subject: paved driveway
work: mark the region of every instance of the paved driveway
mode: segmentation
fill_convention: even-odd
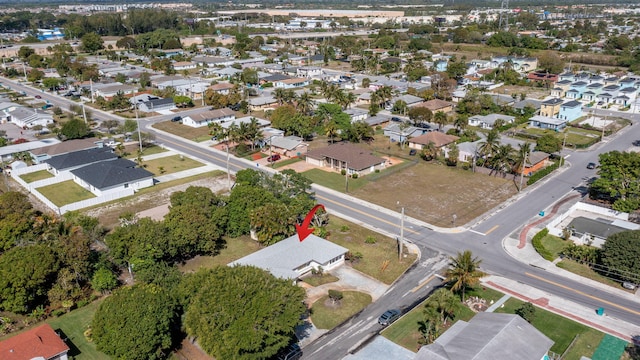
[[[307,289],[307,299],[309,304],[311,304],[323,296],[327,294],[330,289],[345,291],[357,291],[369,294],[372,298],[372,302],[376,300],[385,293],[389,286],[371,277],[360,272],[345,264],[328,272],[339,278],[339,281],[318,286]]]

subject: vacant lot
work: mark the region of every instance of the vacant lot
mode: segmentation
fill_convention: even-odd
[[[209,133],[210,130],[207,126],[196,128],[184,125],[178,122],[165,121],[153,125],[154,128],[182,137],[189,140],[198,141],[203,141],[210,138]]]
[[[492,176],[474,173],[470,171],[420,161],[415,165],[393,174],[381,177],[351,192],[352,195],[390,209],[399,210],[402,205],[408,216],[430,223],[437,226],[449,227],[453,226],[453,215],[456,215],[455,225],[463,225],[503,202],[517,192],[516,184],[499,176]]]
[[[96,196],[79,185],[72,180],[62,182],[38,188],[38,191],[58,207],[95,197]]]
[[[167,174],[173,173],[203,166],[206,164],[204,164],[181,155],[173,155],[143,162],[144,168],[157,176]]]

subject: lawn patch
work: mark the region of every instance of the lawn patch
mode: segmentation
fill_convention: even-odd
[[[196,128],[185,125],[177,122],[166,121],[154,124],[153,125],[154,128],[179,136],[186,139],[196,141],[196,139],[200,139],[206,136],[210,139],[212,135],[209,135],[210,129],[206,126]]]
[[[97,197],[92,193],[76,183],[72,180],[66,181],[38,188],[37,190],[54,204],[59,207],[69,204],[88,199]]]
[[[331,189],[337,191],[344,193],[348,182],[349,191],[355,191],[365,185],[368,181],[366,175],[356,179],[348,178],[347,180],[346,175],[341,175],[340,173],[318,169],[312,169],[301,173],[314,183]]]
[[[346,291],[342,293],[344,297],[339,301],[339,305],[332,305],[327,294],[314,303],[311,309],[311,319],[314,325],[320,329],[332,329],[360,311],[370,304],[372,299],[370,295],[353,291]]]
[[[146,156],[165,152],[169,151],[165,148],[161,147],[162,146],[152,145],[154,146],[143,147],[142,154],[142,156]],[[125,158],[132,160],[137,159],[138,155],[138,151],[139,147],[138,148],[137,144],[135,150],[125,156]]]
[[[48,171],[46,170],[39,170],[41,171],[37,171],[20,175],[21,179],[28,183],[34,182],[40,180],[46,179],[54,177],[55,176]]]
[[[302,281],[314,287],[329,283],[335,282],[339,280],[339,278],[330,274],[323,274],[321,275],[310,275],[303,278],[302,277]]]
[[[225,266],[230,263],[261,249],[260,244],[256,241],[252,240],[247,234],[236,238],[226,239],[225,246],[220,252],[220,253],[214,256],[197,256],[187,261],[178,268],[184,273],[194,272],[202,268],[211,268],[217,266]]]
[[[362,254],[362,259],[352,265],[355,269],[375,278],[387,284],[391,284],[413,264],[416,258],[415,254],[406,253],[400,262],[398,259],[398,252],[396,240],[374,233],[367,229],[334,216],[331,216],[327,229],[330,233],[327,240],[349,249],[353,253],[358,253]],[[368,236],[374,236],[376,240],[375,244],[370,244],[364,243]],[[340,231],[346,228],[348,228],[347,232]]]
[[[618,282],[601,275],[595,271],[591,269],[588,265],[578,263],[578,262],[565,258],[565,259],[557,263],[556,266],[586,278],[597,281],[601,283],[609,285],[616,288],[622,289],[621,284]]]
[[[79,309],[73,311],[58,318],[54,318],[47,321],[55,330],[60,329],[69,340],[68,344],[72,350],[68,355],[72,356],[77,360],[99,360],[103,359],[108,360],[110,357],[97,350],[94,343],[88,342],[84,336],[84,331],[87,330],[92,321],[94,314],[102,301],[99,300]]]
[[[157,176],[169,174],[203,166],[205,165],[197,161],[181,155],[174,155],[146,161],[143,161],[144,168]],[[165,172],[159,171],[161,166]]]
[[[540,240],[542,245],[547,252],[551,255],[554,260],[559,257],[561,252],[568,247],[572,243],[561,238],[553,235],[548,234]]]
[[[275,168],[279,168],[284,166],[292,164],[297,162],[302,161],[302,159],[298,157],[294,157],[294,158],[287,159],[280,161],[276,162],[273,167]]]

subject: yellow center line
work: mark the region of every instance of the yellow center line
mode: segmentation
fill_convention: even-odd
[[[413,293],[415,292],[427,284],[436,277],[435,275],[431,275],[431,276],[414,288],[410,291]]]
[[[393,226],[399,227],[399,223],[391,222],[387,220],[380,218],[377,217],[365,212],[345,205],[337,201],[332,200],[318,195],[317,197],[322,199],[327,202],[333,203],[347,208],[354,212],[356,212],[376,220]],[[414,234],[419,234],[419,232],[405,227],[404,231],[406,232],[410,232]]]
[[[499,225],[495,225],[495,226],[491,228],[491,229],[486,232],[485,231],[485,235],[487,235],[495,230],[499,227]]]
[[[640,312],[617,304],[597,297],[558,283],[548,280],[542,277],[537,276],[527,272],[526,275],[545,282],[559,287],[573,292],[594,300],[599,301],[603,303],[611,306],[628,312],[636,315],[640,315]]]
[[[226,158],[221,158],[217,156],[217,153],[213,152],[205,152],[199,149],[194,149],[188,148],[189,150],[190,151],[207,156],[211,157],[217,160],[222,162],[226,162]],[[178,142],[173,141],[170,139],[166,139],[163,141],[174,144],[181,147],[185,147],[184,145]],[[245,169],[242,166],[229,162],[229,167],[234,167],[240,169]]]

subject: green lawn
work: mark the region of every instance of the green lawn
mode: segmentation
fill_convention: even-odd
[[[153,125],[154,128],[191,140],[201,139],[205,137],[212,138],[209,134],[210,130],[208,126],[206,126],[195,128],[182,124],[178,122],[165,121]]]
[[[302,280],[306,283],[312,286],[318,286],[329,283],[335,282],[339,280],[339,278],[330,274],[324,274],[320,276],[314,275],[310,275],[303,278]]]
[[[398,278],[407,268],[413,264],[416,258],[415,254],[406,253],[400,262],[398,259],[397,240],[373,233],[369,230],[346,221],[337,217],[331,216],[327,228],[330,233],[327,240],[349,249],[353,253],[361,253],[363,258],[352,266],[354,268],[387,284],[390,284]],[[376,244],[366,244],[365,240],[368,236],[373,236],[376,240]],[[346,231],[341,231],[345,229],[349,229]]]
[[[219,254],[215,256],[197,256],[178,266],[182,272],[194,272],[201,268],[211,268],[215,266],[225,266],[229,263],[257,251],[261,248],[260,244],[249,237],[245,235],[237,238],[227,239],[225,248],[221,250]]]
[[[144,156],[167,152],[168,150],[159,146],[154,145],[147,147],[143,147],[142,155]],[[128,159],[135,160],[138,156],[137,150],[133,152],[128,154],[126,157]]]
[[[320,329],[332,329],[360,311],[372,302],[371,295],[353,291],[343,291],[344,298],[340,300],[340,304],[334,307],[325,305],[325,303],[328,299],[328,295],[325,296],[316,301],[312,306],[311,311],[311,319],[314,325]]]
[[[556,264],[557,266],[571,272],[584,277],[621,289],[622,288],[620,283],[603,276],[593,270],[588,266],[569,259],[565,259]]]
[[[568,247],[572,243],[561,238],[550,234],[546,236],[541,240],[543,246],[548,252],[552,254],[554,259],[558,258],[561,251]]]
[[[346,187],[346,176],[335,172],[331,172],[318,169],[313,169],[303,172],[302,174],[314,183],[320,185],[327,187],[336,191],[343,192],[344,194]],[[348,178],[348,187],[349,191],[354,191],[367,184],[367,175],[356,179]]]
[[[20,176],[21,179],[28,183],[34,182],[40,180],[46,179],[54,177],[55,176],[48,171],[46,170],[41,170],[39,171],[38,171],[21,175]]]
[[[44,196],[59,207],[69,204],[96,197],[90,192],[79,185],[72,180],[62,182],[38,188],[37,190]]]
[[[144,168],[157,176],[162,175],[179,172],[181,171],[199,167],[204,166],[204,164],[197,161],[181,155],[173,155],[143,162]],[[163,168],[164,172],[159,171],[161,166]]]
[[[295,163],[303,160],[301,159],[303,158],[295,157],[293,158],[292,158],[276,162],[273,166],[274,168],[278,168]]]
[[[61,329],[69,340],[67,343],[71,349],[69,356],[76,360],[99,360],[103,359],[107,360],[111,358],[98,351],[93,343],[88,342],[84,336],[84,332],[91,323],[93,316],[101,301],[96,301],[84,307],[73,311],[58,318],[54,318],[47,321],[54,329]]]
[[[558,354],[563,354],[570,344],[576,335],[588,337],[594,337],[601,333],[596,330],[545,310],[536,307],[535,317],[532,323],[532,325],[555,342],[550,350]],[[505,303],[503,308],[496,309],[496,312],[505,313],[512,313],[523,304],[523,301],[512,298]],[[576,348],[569,349],[569,352],[573,356],[578,356]]]

